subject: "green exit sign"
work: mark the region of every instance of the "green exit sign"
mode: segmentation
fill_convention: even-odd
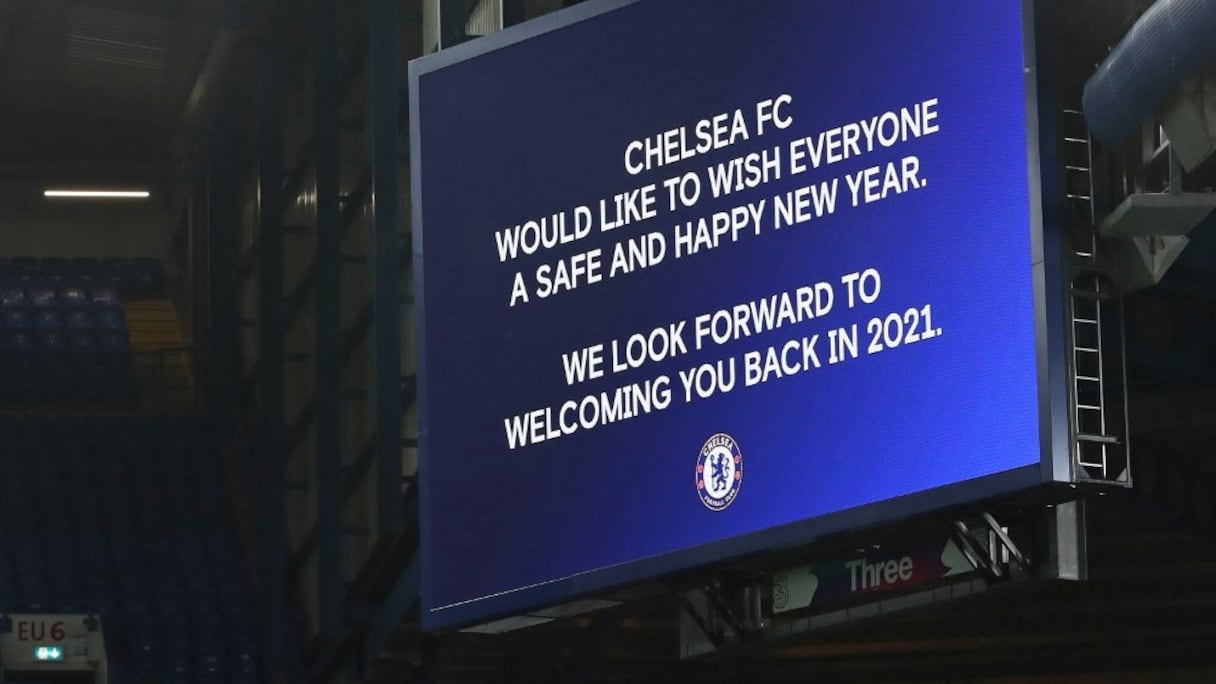
[[[60,646],[44,646],[35,646],[34,653],[34,657],[36,661],[43,662],[59,662],[64,660],[65,656],[64,649]]]

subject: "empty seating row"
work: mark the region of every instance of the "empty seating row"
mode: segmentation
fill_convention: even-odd
[[[14,309],[0,309],[0,329],[11,332],[42,331],[104,331],[125,332],[127,327],[126,319],[121,309],[78,310],[63,310],[47,307],[40,307],[32,310]]]
[[[0,403],[20,406],[43,405],[124,405],[136,400],[136,385],[134,363],[125,330],[74,329],[70,330],[43,329],[32,331],[6,330],[0,336],[0,375],[5,379],[0,385]]]
[[[124,305],[118,290],[111,284],[82,282],[79,275],[89,268],[71,268],[83,264],[98,268],[103,261],[19,258],[0,263],[0,271],[8,268],[0,285],[0,372],[7,381],[0,383],[0,403],[25,407],[32,405],[128,404],[136,400],[136,383]],[[51,273],[73,273],[71,281],[53,282]]]
[[[0,286],[0,305],[5,309],[25,309],[33,307],[42,307],[72,309],[96,309],[116,308],[122,306],[118,291],[107,285],[93,285],[74,283],[55,285],[42,281],[18,282],[8,281]]]
[[[239,556],[226,500],[223,470],[201,419],[71,416],[59,418],[0,416],[0,600],[0,612],[66,612],[100,614],[111,666],[109,682],[251,683],[259,681],[256,643],[246,573]]]
[[[120,257],[104,258],[80,257],[76,258],[56,257],[0,257],[0,282],[25,282],[39,280],[56,285],[67,283],[108,286],[124,294],[141,296],[160,294],[164,288],[164,273],[159,259],[147,257],[127,258]]]

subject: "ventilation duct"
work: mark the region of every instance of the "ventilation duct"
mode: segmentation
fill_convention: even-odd
[[[1143,121],[1151,114],[1188,78],[1216,53],[1216,3],[1211,0],[1158,0],[1139,19],[1084,86],[1083,109],[1092,134],[1101,142],[1109,146],[1117,146],[1140,128]]]

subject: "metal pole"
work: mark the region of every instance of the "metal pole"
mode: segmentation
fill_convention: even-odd
[[[315,331],[316,337],[316,485],[318,528],[318,586],[320,634],[327,638],[338,638],[343,627],[344,575],[342,468],[343,453],[341,326],[340,232],[338,126],[338,61],[336,36],[337,14],[336,0],[315,0],[313,10],[313,102],[317,198],[315,206],[316,243]]]
[[[375,421],[374,428],[377,471],[378,522],[380,534],[396,534],[403,528],[402,474],[401,321],[401,249],[398,189],[398,122],[401,82],[399,39],[400,12],[398,0],[372,0],[370,18],[371,71],[370,86],[373,224],[372,232],[374,375]]]
[[[281,15],[279,2],[272,2],[264,27],[258,64],[257,145],[259,240],[259,347],[261,364],[260,391],[260,510],[259,521],[261,585],[262,639],[268,681],[285,681],[287,670],[287,640],[290,627],[287,610],[286,564],[287,536],[284,501],[285,444],[283,280],[282,161],[283,42],[277,29]]]

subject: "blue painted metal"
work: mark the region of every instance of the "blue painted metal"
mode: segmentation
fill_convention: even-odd
[[[401,531],[403,524],[402,477],[402,402],[400,390],[401,366],[401,225],[398,192],[398,116],[400,108],[401,72],[399,42],[400,3],[395,0],[372,0],[370,16],[370,117],[372,172],[373,233],[372,238],[374,371],[376,475],[379,533],[394,534]]]
[[[1108,145],[1117,145],[1140,128],[1141,124],[1180,83],[1213,57],[1216,44],[1216,4],[1208,0],[1159,0],[1140,17],[1120,43],[1114,48],[1085,85],[1083,97],[1083,109],[1091,130],[1100,141]]]
[[[261,42],[258,62],[257,129],[257,163],[259,234],[258,269],[259,287],[259,355],[260,359],[259,462],[260,497],[259,528],[261,585],[259,594],[263,648],[268,680],[286,678],[288,665],[287,646],[291,625],[288,615],[286,577],[287,539],[284,484],[285,460],[285,401],[283,287],[283,214],[282,113],[284,70],[283,43],[271,20]]]
[[[343,424],[340,295],[340,230],[338,125],[339,95],[336,27],[338,15],[336,0],[315,0],[313,7],[313,102],[316,173],[316,286],[315,290],[316,378],[316,472],[318,547],[318,596],[320,635],[326,638],[338,638],[344,626],[344,574],[342,468]]]
[[[365,668],[376,659],[393,633],[397,629],[417,600],[419,588],[419,558],[416,552],[403,569],[390,592],[371,617],[362,645],[362,657]]]
[[[222,437],[227,437],[231,423],[235,418],[237,329],[238,325],[233,270],[236,246],[234,228],[237,218],[237,168],[232,150],[225,145],[220,145],[208,152],[206,180],[207,256],[209,292],[209,318],[207,346],[209,354],[209,377],[208,396],[211,415]]]

